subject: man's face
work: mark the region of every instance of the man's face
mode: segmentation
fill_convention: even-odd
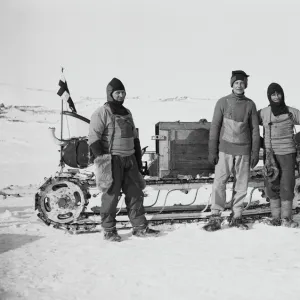
[[[282,94],[277,92],[274,92],[271,96],[271,100],[275,103],[280,103],[282,99]]]
[[[125,90],[117,90],[113,92],[112,95],[112,96],[114,100],[119,102],[123,102],[126,96],[126,94]]]
[[[233,90],[235,94],[243,94],[245,89],[245,82],[242,80],[236,80],[233,84]]]

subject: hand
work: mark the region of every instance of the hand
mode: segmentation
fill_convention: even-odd
[[[208,159],[211,164],[216,165],[218,164],[219,158],[218,154],[209,154],[209,155]]]
[[[252,169],[255,168],[255,167],[257,164],[259,160],[259,156],[257,155],[253,155],[252,153],[251,158],[250,165]]]

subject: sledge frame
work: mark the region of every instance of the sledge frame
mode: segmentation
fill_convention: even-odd
[[[192,222],[196,222],[210,218],[210,195],[204,205],[196,205],[195,203],[200,189],[204,186],[213,184],[213,178],[208,176],[214,172],[214,167],[208,163],[208,136],[210,124],[205,119],[198,122],[160,122],[156,124],[154,138],[156,145],[156,151],[150,151],[152,159],[157,161],[157,172],[150,179],[146,179],[146,184],[157,192],[154,202],[145,207],[146,217],[149,222],[157,223]],[[244,207],[243,216],[253,219],[270,214],[269,204],[258,205],[258,207],[252,205],[252,197],[255,190],[263,190],[265,187],[263,177],[256,174],[250,178],[248,186],[251,189],[248,201]],[[47,218],[47,216],[40,213],[37,215],[48,225],[52,225],[56,228],[64,229],[76,232],[83,228],[87,231],[97,225],[101,225],[100,221],[98,222],[88,219],[89,216],[100,215],[100,212],[95,211],[91,212],[83,211],[79,219],[69,224],[56,224]],[[195,194],[190,203],[186,204],[167,205],[170,194],[176,191],[180,191],[186,193],[195,189]],[[121,206],[118,211],[117,218],[118,225],[128,224],[129,221],[126,210]],[[77,172],[66,171],[62,164],[58,177],[71,179],[76,177]],[[87,175],[86,180],[79,181],[88,185],[87,194],[89,188],[95,187],[94,179]],[[156,206],[162,190],[167,191],[163,206]],[[90,120],[73,113],[62,112],[63,114],[80,119],[87,124]],[[231,212],[230,207],[231,201],[226,203],[226,210],[222,212],[222,217],[230,217]],[[205,138],[200,142],[194,137],[201,137]],[[228,182],[234,182],[231,176]],[[198,154],[200,148],[202,154]],[[35,202],[38,203],[38,195]],[[192,149],[185,150],[190,147]],[[88,205],[88,197],[86,200]],[[193,171],[191,175],[190,170]]]
[[[174,180],[177,183],[171,183],[172,180],[168,180],[166,184],[161,182],[165,180],[152,181],[154,180],[148,182],[148,186],[152,186],[153,190],[157,190],[155,201],[149,205],[145,207],[146,217],[148,221],[159,221],[163,222],[165,221],[174,222],[180,220],[204,220],[210,217],[210,207],[211,193],[210,195],[204,204],[197,205],[195,204],[200,188],[206,185],[211,185],[213,179],[199,179],[192,182],[178,182],[178,180]],[[269,207],[264,207],[257,209],[250,208],[252,203],[253,192],[258,189],[264,189],[264,181],[256,178],[250,180],[248,187],[251,188],[249,196],[243,211],[243,216],[250,216],[258,214],[267,215],[270,213]],[[177,191],[185,192],[186,190],[190,191],[194,190],[195,192],[193,199],[189,203],[184,205],[180,204],[176,204],[171,206],[167,205],[168,198],[171,193]],[[117,222],[130,222],[126,214],[126,209],[121,206],[117,214]],[[228,202],[226,202],[225,211],[221,212],[223,217],[229,217],[231,213],[231,207],[232,199]],[[160,194],[163,190],[167,191],[164,201],[163,206],[154,206],[158,201]],[[100,211],[91,213],[87,212],[86,215],[100,214]],[[232,177],[228,182],[233,182]]]

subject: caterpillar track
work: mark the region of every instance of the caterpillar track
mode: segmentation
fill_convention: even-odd
[[[63,172],[54,177],[48,178],[35,195],[35,209],[38,210],[38,217],[47,225],[73,234],[85,232],[93,232],[101,230],[101,218],[100,220],[101,207],[94,207],[89,211],[87,210],[91,196],[90,192],[90,188],[95,188],[95,182],[93,177],[93,173],[87,173],[73,172]],[[207,220],[210,215],[210,206],[208,200],[206,204],[196,205],[195,202],[198,191],[203,186],[212,184],[213,179],[208,177],[194,179],[170,179],[166,180],[158,179],[152,179],[146,180],[147,185],[158,191],[158,196],[161,190],[168,190],[168,192],[163,206],[155,206],[157,200],[149,206],[145,206],[146,213],[146,217],[151,224],[155,225],[181,223],[193,223]],[[249,201],[245,206],[243,213],[244,218],[250,222],[266,217],[270,215],[269,203],[252,202],[252,195],[255,189],[262,189],[264,185],[262,178],[257,172],[252,177],[249,184],[252,189],[250,194]],[[188,191],[192,189],[196,189],[195,199],[189,204],[167,206],[167,198],[170,192],[179,190],[184,191]],[[118,210],[117,221],[118,229],[131,227],[126,213],[126,209],[122,208]],[[230,219],[231,210],[229,204],[227,208],[222,215],[225,219]],[[299,208],[296,208],[293,213],[299,213]]]

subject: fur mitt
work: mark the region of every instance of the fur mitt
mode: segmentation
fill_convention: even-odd
[[[112,159],[111,154],[105,154],[103,155],[97,156],[95,160],[94,159],[95,171],[95,175],[97,188],[102,192],[104,193],[108,191],[111,186],[113,182],[112,169]]]
[[[275,159],[274,154],[272,150],[268,150],[266,154],[266,158],[263,169],[262,168],[262,173],[265,179],[270,183],[276,180],[279,174],[279,171],[278,166]]]

